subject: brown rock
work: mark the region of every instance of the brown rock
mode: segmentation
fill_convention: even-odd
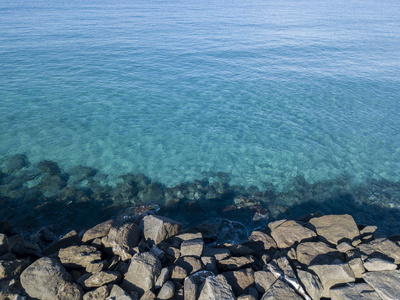
[[[143,235],[146,241],[149,241],[157,245],[164,240],[170,237],[174,236],[178,234],[182,231],[182,224],[171,219],[165,217],[152,215],[148,215],[143,218],[141,224],[142,229],[143,227]]]
[[[100,287],[87,293],[83,296],[83,300],[105,300],[109,293],[107,286],[102,286]]]
[[[255,261],[254,257],[250,256],[245,256],[241,257],[233,257],[227,258],[217,262],[218,268],[219,269],[223,271],[237,270],[242,268],[251,267],[255,262]]]
[[[250,287],[254,286],[254,271],[249,268],[247,269],[235,271],[230,271],[222,273],[222,274],[230,285],[235,295],[238,296],[248,293]]]
[[[305,242],[298,245],[296,251],[297,255],[297,259],[300,263],[305,265],[320,264],[331,264],[334,260],[339,259],[344,263],[345,259],[344,255],[334,248],[329,246],[323,242]]]
[[[71,246],[67,248],[60,249],[59,254],[58,252],[58,257],[63,265],[67,267],[74,268],[82,267],[85,268],[94,261],[101,260],[101,252],[94,247],[86,245],[80,246]]]
[[[200,259],[193,257],[188,256],[186,257],[182,257],[178,259],[175,263],[176,266],[179,266],[185,269],[188,275],[195,273],[203,269],[203,266]]]
[[[112,227],[117,225],[119,222],[115,220],[109,220],[95,226],[92,228],[86,231],[82,238],[82,242],[87,242],[93,240],[97,238],[101,238],[107,235]]]
[[[384,257],[391,258],[393,259],[395,264],[400,264],[400,247],[398,246],[393,242],[389,240],[384,238],[380,238],[372,241],[366,244],[361,244],[357,247],[361,252],[368,256],[379,254]]]
[[[91,276],[84,281],[85,286],[91,288],[95,287],[99,287],[103,285],[114,283],[116,283],[120,280],[121,276],[118,272],[108,271],[102,271],[97,273],[96,273]]]
[[[105,237],[102,238],[102,244],[107,248],[112,248],[116,246],[122,247],[123,249],[128,250],[137,246],[139,242],[140,238],[140,231],[137,225],[133,223],[129,223],[121,226],[113,226]]]
[[[175,291],[175,287],[172,281],[169,281],[165,282],[158,294],[157,297],[157,299],[162,300],[166,300],[171,299],[174,295]]]
[[[247,241],[242,244],[249,247],[258,253],[261,253],[267,251],[274,250],[278,247],[274,239],[265,233],[264,233],[260,231],[253,231],[251,235],[248,237]]]
[[[197,239],[193,240],[189,240],[185,241],[182,242],[180,250],[181,256],[195,256],[200,257],[202,254],[204,247],[204,243],[202,239]]]
[[[58,252],[60,249],[75,245],[76,246],[81,244],[82,243],[81,239],[78,235],[78,233],[74,230],[72,230],[58,240],[51,244],[43,250],[43,254],[46,255],[50,255],[50,254]]]
[[[298,295],[294,289],[284,282],[279,279],[275,281],[275,282],[262,297],[261,300],[289,300],[287,299],[294,300],[303,300],[303,299],[299,294]]]
[[[315,232],[309,229],[294,221],[286,221],[273,229],[271,232],[271,235],[277,244],[278,248],[283,249],[291,247],[296,243],[300,243],[304,241],[309,241],[316,240],[316,236],[317,236]]]
[[[182,267],[180,266],[174,266],[172,270],[171,277],[171,279],[176,280],[182,280],[186,278],[187,278],[188,274],[186,270]]]
[[[275,275],[269,271],[258,271],[254,273],[255,279],[255,283],[256,287],[259,292],[264,294],[272,285],[277,279]]]
[[[362,274],[366,271],[364,267],[362,259],[357,257],[355,257],[347,261],[354,274],[355,278],[362,278]]]

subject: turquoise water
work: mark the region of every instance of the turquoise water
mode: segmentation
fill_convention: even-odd
[[[129,172],[142,173],[168,186],[222,172],[229,174],[230,184],[264,187],[266,182],[271,183],[280,191],[289,186],[295,176],[302,175],[310,183],[333,179],[345,175],[355,184],[370,179],[400,181],[400,2],[396,1],[191,1],[56,1],[26,1],[2,0],[0,7],[0,157],[24,152],[34,164],[44,159],[56,161],[66,170],[78,164],[94,167],[109,175],[108,181],[112,183],[116,176]]]

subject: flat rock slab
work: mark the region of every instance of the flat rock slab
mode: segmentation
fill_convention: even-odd
[[[309,269],[316,273],[320,280],[323,286],[323,290],[322,297],[330,297],[330,288],[337,284],[353,282],[355,281],[355,277],[353,271],[347,263],[343,264],[344,263],[336,263],[331,265],[314,265],[309,267]]]
[[[297,270],[297,275],[299,279],[305,288],[306,291],[311,298],[311,299],[315,300],[319,300],[321,298],[323,290],[323,286],[321,282],[318,277],[314,274],[306,271],[301,270]]]
[[[274,250],[278,247],[275,241],[272,237],[265,233],[260,231],[253,231],[249,237],[248,237],[247,241],[242,244],[245,245],[257,252],[263,252],[267,251]]]
[[[71,246],[66,248],[60,249],[59,254],[58,252],[58,257],[63,265],[67,267],[73,268],[77,268],[81,267],[86,268],[90,264],[97,260],[101,260],[101,252],[96,249],[95,247],[86,245],[80,246]]]
[[[289,300],[287,299],[294,300],[303,300],[303,299],[299,294],[298,295],[294,289],[284,282],[279,279],[275,281],[275,282],[262,297],[261,300]]]
[[[202,254],[204,247],[204,243],[202,239],[195,239],[193,240],[187,240],[182,242],[180,250],[181,256],[193,256],[200,257]]]
[[[237,270],[242,268],[251,267],[251,265],[255,263],[255,260],[253,256],[243,256],[241,257],[233,257],[227,258],[217,262],[218,266],[218,270],[219,269],[223,271]]]
[[[219,248],[207,247],[203,250],[202,256],[214,256],[217,261],[222,260],[231,256],[231,252],[227,249],[223,248]]]
[[[317,236],[315,232],[309,229],[294,221],[290,220],[291,221],[286,221],[277,226],[271,231],[271,235],[280,249],[285,249],[293,246],[294,244],[303,242],[304,241],[309,241],[316,240]]]
[[[345,258],[343,254],[336,249],[331,247],[323,242],[305,242],[298,245],[296,251],[297,256],[297,260],[302,264],[306,265],[319,264],[329,264],[338,259],[344,262]]]
[[[369,271],[384,271],[395,270],[397,269],[397,265],[390,261],[379,258],[374,257],[370,257],[372,258],[369,258],[363,263],[366,270]]]
[[[259,292],[264,294],[273,284],[277,279],[275,275],[271,272],[269,271],[258,271],[254,273],[256,287]]]
[[[78,233],[74,230],[72,230],[56,241],[43,250],[43,255],[47,255],[58,252],[60,249],[75,245],[80,245],[81,243],[81,239],[78,235]]]
[[[392,271],[372,272],[368,272],[363,274],[363,278],[366,282],[368,284],[376,291],[383,300],[388,300],[399,299],[400,291],[400,270],[394,270]]]
[[[236,296],[239,296],[243,294],[247,294],[249,290],[250,287],[254,286],[255,279],[254,276],[254,271],[250,268],[247,269],[235,271],[230,271],[222,273],[222,275],[226,278],[227,282],[231,285],[233,291]]]
[[[102,271],[94,274],[84,281],[85,286],[89,288],[98,287],[99,287],[106,284],[116,283],[121,277],[121,276],[118,272],[112,271]]]
[[[381,238],[372,241],[366,244],[361,244],[357,247],[360,251],[368,256],[379,254],[393,259],[395,264],[400,264],[400,247],[390,240],[385,238]]]
[[[309,222],[315,229],[318,235],[319,236],[328,242],[337,245],[343,241],[352,241],[360,235],[358,228],[352,216],[346,214],[344,215],[330,215],[314,218],[312,218]]]
[[[355,283],[349,283],[344,286],[336,287],[331,289],[330,295],[332,300],[381,300],[381,298],[378,294],[372,287],[365,283],[353,284]]]
[[[82,238],[82,242],[87,242],[93,240],[97,238],[101,238],[107,235],[112,227],[120,223],[115,220],[108,220],[93,227],[86,231]]]
[[[207,277],[201,290],[200,296],[199,296],[198,300],[213,300],[217,299],[222,300],[235,300],[236,298],[231,287],[223,275],[219,275],[217,276],[213,276]]]
[[[143,218],[141,222],[141,226],[143,229],[143,235],[146,241],[149,241],[157,245],[162,241],[170,237],[174,236],[178,234],[182,231],[182,224],[171,219],[162,216],[148,215]]]

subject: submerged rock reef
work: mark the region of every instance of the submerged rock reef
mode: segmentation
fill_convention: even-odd
[[[238,243],[219,243],[221,223],[203,223],[196,227],[184,228],[181,223],[164,216],[156,215],[151,207],[141,206],[133,218],[123,222],[117,219],[110,219],[80,233],[73,230],[51,243],[38,243],[35,236],[24,237],[14,232],[9,222],[0,221],[0,299],[39,299],[43,300],[64,299],[130,300],[173,299],[191,300],[220,299],[256,300],[279,299],[397,299],[400,294],[400,236],[383,237],[378,234],[376,226],[366,226],[359,224],[349,214],[337,215],[310,214],[297,221],[284,219],[271,222],[262,230],[255,230]]]

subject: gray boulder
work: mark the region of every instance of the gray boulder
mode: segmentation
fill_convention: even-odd
[[[232,300],[236,299],[233,292],[231,287],[223,275],[216,276],[211,276],[207,277],[201,289],[200,295],[198,300],[213,300],[217,299],[222,300]]]
[[[234,271],[230,271],[222,273],[222,274],[226,279],[229,284],[232,288],[233,291],[236,296],[239,296],[243,294],[247,294],[249,292],[249,288],[254,286],[255,279],[254,275],[254,271],[250,268],[241,270]]]
[[[368,272],[363,274],[363,278],[367,284],[371,286],[379,295],[383,300],[389,300],[398,299],[400,294],[400,270],[394,270],[392,271],[372,272]]]
[[[157,296],[157,299],[162,300],[167,300],[173,298],[173,297],[175,293],[175,287],[172,281],[166,281],[160,290]]]
[[[305,242],[298,245],[296,251],[297,256],[297,260],[302,264],[306,265],[319,264],[329,264],[338,259],[344,262],[345,258],[343,254],[334,248],[330,247],[326,243],[322,242]]]
[[[303,300],[303,298],[298,294],[296,292],[293,288],[286,283],[279,279],[275,281],[275,282],[262,297],[261,300],[289,300],[287,299],[296,300]]]
[[[297,275],[299,279],[305,288],[305,289],[310,297],[314,300],[318,300],[322,297],[323,287],[321,282],[317,276],[309,272],[301,270],[297,270]]]
[[[118,282],[120,280],[121,276],[118,272],[112,271],[102,271],[92,275],[84,281],[85,286],[89,288],[98,287],[104,285]]]
[[[256,287],[259,292],[264,294],[273,284],[277,279],[275,275],[272,272],[268,271],[258,271],[254,273],[255,279],[255,283]]]
[[[170,237],[174,236],[178,234],[182,231],[182,224],[171,219],[165,217],[152,215],[148,215],[143,218],[141,222],[141,226],[145,240],[157,245],[162,241]]]
[[[110,285],[109,288],[110,291],[108,297],[107,296],[106,300],[133,300],[132,297],[128,296],[130,295],[120,287],[117,285]]]
[[[101,238],[107,235],[111,229],[111,228],[120,224],[118,221],[114,220],[108,220],[93,227],[86,231],[83,236],[82,239],[83,242],[87,242],[93,240],[97,238]]]
[[[185,241],[182,242],[180,250],[181,256],[195,256],[200,257],[202,254],[204,247],[204,243],[202,239],[197,239],[193,240],[189,240]]]
[[[356,284],[352,283],[349,283],[344,286],[335,287],[331,289],[330,294],[332,300],[381,300],[381,298],[378,294],[372,287],[367,284],[363,283]]]
[[[391,258],[393,259],[395,264],[400,264],[400,247],[390,240],[385,238],[379,238],[381,239],[376,239],[366,244],[361,244],[357,247],[362,253],[368,256],[375,255],[373,256],[379,255],[383,257]]]
[[[59,254],[58,252],[58,257],[63,265],[70,268],[77,268],[81,267],[86,268],[90,264],[97,260],[101,260],[101,252],[96,249],[95,247],[86,245],[80,246],[71,246],[66,248],[60,249]]]
[[[309,241],[316,240],[317,236],[315,232],[309,229],[294,221],[286,221],[275,227],[273,229],[271,232],[271,235],[280,249],[285,249],[293,246],[294,244],[303,242],[304,241]]]
[[[395,270],[397,269],[397,265],[390,261],[376,257],[369,257],[363,262],[364,266],[367,271],[384,271]]]
[[[103,300],[108,296],[109,292],[108,287],[106,286],[101,286],[96,289],[86,293],[83,297],[83,300]]]

